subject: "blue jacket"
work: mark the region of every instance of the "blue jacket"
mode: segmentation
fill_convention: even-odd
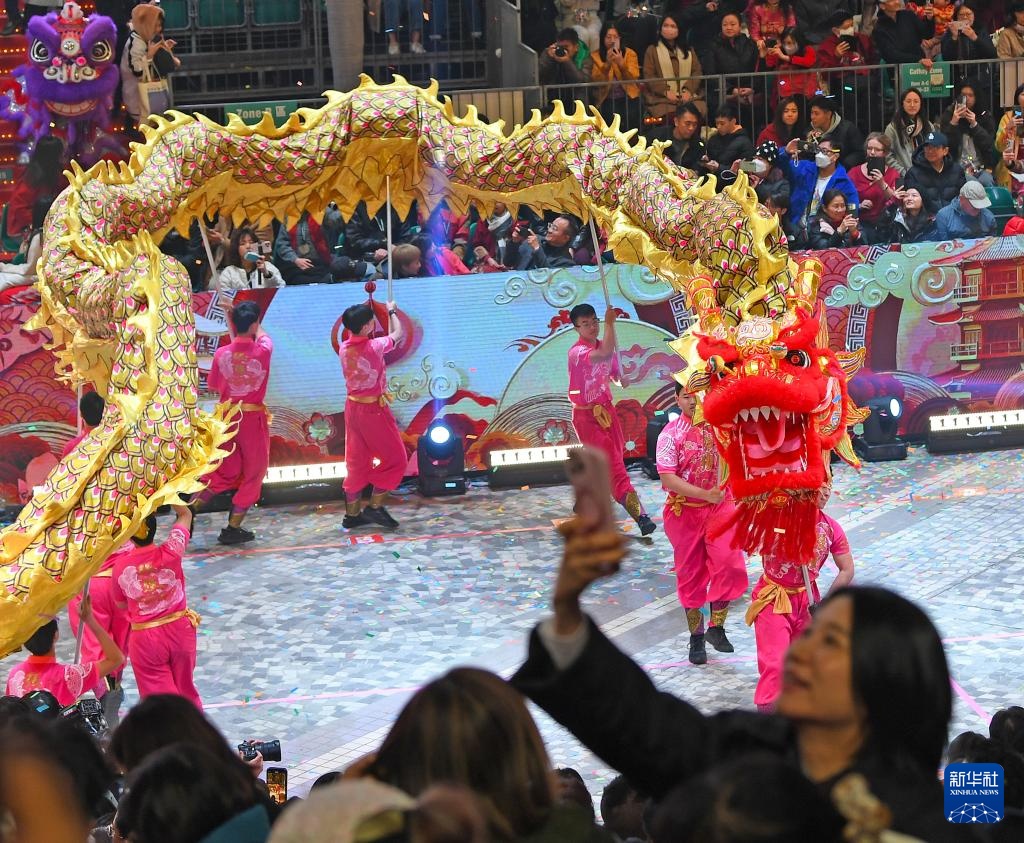
[[[989,209],[983,207],[978,215],[973,217],[965,213],[962,209],[959,196],[940,209],[935,219],[935,239],[939,241],[979,238],[996,234],[996,224],[995,217]]]
[[[813,196],[818,177],[818,168],[813,161],[802,160],[795,162],[781,149],[776,164],[782,171],[790,185],[790,205],[787,217],[794,230],[798,230]],[[846,169],[841,165],[837,165],[836,169],[826,186],[826,190],[837,189],[841,191],[849,204],[859,205],[859,198],[856,188],[848,176]]]

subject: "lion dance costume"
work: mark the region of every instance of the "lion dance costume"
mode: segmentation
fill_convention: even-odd
[[[792,510],[801,528],[785,534],[787,542],[807,541],[807,558],[813,549],[813,520],[802,526],[804,497],[823,482],[823,452],[842,440],[851,417],[842,368],[827,347],[816,343],[814,267],[797,274],[776,218],[759,208],[743,174],[721,194],[665,161],[660,148],[637,144],[579,106],[570,116],[558,104],[549,119],[534,118],[505,135],[500,124],[483,125],[472,108],[460,119],[436,92],[399,82],[380,87],[365,78],[359,88],[346,94],[331,92],[323,109],[300,109],[278,128],[268,114],[253,127],[232,116],[227,126],[175,112],[153,118],[127,164],[72,168],[69,185],[48,214],[38,285],[43,304],[32,326],[51,329],[59,366],[72,381],[92,381],[108,400],[104,422],[58,465],[2,538],[0,557],[0,649],[10,651],[39,626],[39,614],[59,610],[155,507],[201,485],[200,477],[221,458],[228,420],[204,415],[196,407],[196,361],[188,276],[180,264],[160,254],[155,241],[173,227],[185,232],[195,216],[216,210],[238,222],[321,214],[332,200],[349,216],[361,200],[375,214],[390,176],[396,210],[405,215],[414,197],[433,209],[443,197],[454,212],[465,213],[473,200],[488,214],[497,200],[595,217],[610,234],[609,244],[620,260],[644,263],[688,293],[701,320],[700,353],[712,362],[704,408],[730,466],[739,516],[737,535],[745,548],[760,543]]]
[[[27,26],[28,48],[27,62],[12,71],[24,91],[24,105],[17,96],[6,95],[0,102],[1,116],[19,124],[18,136],[29,148],[41,137],[50,133],[54,123],[66,125],[68,150],[73,158],[86,152],[86,144],[96,142],[92,136],[97,128],[105,131],[110,128],[113,97],[119,81],[119,69],[114,63],[117,38],[116,26],[111,18],[103,16],[85,17],[77,3],[67,2],[60,11],[32,18]],[[108,139],[108,147],[117,148],[116,140]],[[98,157],[97,150],[89,149],[93,157]]]

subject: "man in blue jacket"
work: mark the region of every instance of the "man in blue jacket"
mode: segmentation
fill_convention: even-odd
[[[966,182],[960,190],[959,195],[939,211],[935,220],[935,240],[944,241],[954,239],[969,239],[995,235],[996,231],[996,222],[992,212],[987,209],[992,205],[981,182],[972,180]]]
[[[850,207],[859,206],[858,194],[844,167],[838,163],[842,151],[830,139],[824,138],[818,144],[813,161],[797,159],[800,140],[791,141],[776,163],[780,167],[790,186],[790,199],[789,212],[786,218],[789,225],[787,232],[797,248],[806,247],[808,223],[817,212],[823,194],[829,189],[838,189],[843,193]]]

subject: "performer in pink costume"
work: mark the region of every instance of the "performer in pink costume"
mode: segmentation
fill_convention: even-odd
[[[140,532],[132,540],[136,548],[117,555],[112,574],[112,592],[118,608],[126,612],[131,624],[129,653],[140,698],[162,693],[181,695],[201,708],[201,702],[193,677],[196,660],[196,632],[200,616],[187,607],[182,560],[191,536],[192,512],[186,506],[175,505],[176,520],[165,543],[155,546],[156,518],[151,514]]]
[[[230,345],[219,348],[215,353],[208,379],[210,389],[220,392],[220,401],[240,404],[241,415],[233,440],[233,448],[214,473],[207,478],[207,488],[196,497],[193,503],[193,511],[198,511],[204,503],[220,492],[235,488],[227,526],[220,533],[218,541],[223,544],[235,544],[253,541],[255,533],[240,527],[248,509],[258,502],[269,463],[269,414],[264,402],[269,379],[273,342],[261,328],[259,307],[255,301],[242,301],[229,312]]]
[[[763,559],[764,572],[752,593],[752,602],[746,614],[746,623],[754,625],[759,674],[754,700],[759,710],[771,711],[780,692],[784,655],[791,644],[811,622],[810,605],[800,563],[768,556]],[[832,489],[827,484],[820,489],[817,502],[819,509],[814,557],[807,567],[815,604],[820,600],[816,582],[820,569],[831,554],[839,572],[829,589],[830,593],[851,583],[854,575],[854,562],[848,540],[841,526],[823,511]]]
[[[347,390],[345,413],[346,511],[342,526],[351,528],[373,523],[392,529],[399,525],[384,506],[387,496],[401,483],[407,462],[407,454],[395,419],[389,407],[390,397],[386,390],[386,368],[384,357],[403,337],[394,301],[388,301],[387,306],[389,317],[388,336],[370,339],[375,327],[375,316],[369,304],[352,305],[343,312],[342,322],[351,335],[340,347],[339,355]],[[370,505],[362,507],[362,490],[372,483]]]
[[[98,572],[90,578],[88,594],[94,617],[122,652],[127,650],[130,630],[130,623],[126,614],[117,608],[112,593],[112,582],[113,568],[119,554],[129,552],[130,548],[123,548],[107,558]],[[123,700],[123,690],[121,683],[124,667],[123,663],[118,669],[110,674],[100,675],[94,689],[96,695],[103,703],[105,715],[109,725],[114,726],[118,722],[120,705]],[[100,662],[102,658],[102,645],[87,625],[82,634],[81,656],[83,662]],[[76,637],[79,633],[79,607],[83,599],[81,593],[72,599],[68,607],[69,619],[72,632]]]
[[[656,526],[644,509],[630,480],[623,460],[624,438],[618,417],[614,408],[609,384],[612,377],[620,374],[616,357],[615,310],[610,307],[606,310],[603,337],[599,342],[600,324],[593,306],[581,303],[570,310],[570,319],[580,338],[571,348],[568,355],[569,389],[573,425],[580,442],[601,449],[606,455],[610,466],[613,497],[638,524],[641,534],[645,536],[655,531]]]
[[[66,457],[101,421],[105,406],[105,401],[98,393],[91,391],[83,394],[79,402],[79,413],[83,422],[83,431],[77,434],[66,443],[62,451],[61,458]]]
[[[730,602],[745,593],[748,582],[743,553],[731,547],[732,535],[730,531],[712,540],[707,535],[711,521],[726,517],[733,504],[720,487],[719,458],[711,426],[695,418],[697,399],[676,384],[676,400],[682,414],[662,430],[658,439],[656,461],[663,488],[669,493],[664,510],[664,528],[673,548],[679,600],[684,609],[690,634],[688,661],[698,665],[707,663],[705,641],[721,652],[733,652],[734,648],[724,630]],[[705,633],[703,605],[710,602],[710,622]]]
[[[9,671],[5,694],[20,697],[36,690],[45,690],[53,694],[62,707],[72,705],[85,693],[93,689],[100,678],[118,669],[124,662],[124,653],[98,623],[92,612],[90,601],[87,597],[80,606],[82,620],[100,643],[101,657],[99,661],[66,664],[56,661],[55,647],[58,636],[58,625],[55,619],[50,620],[36,631],[24,646],[32,655]]]

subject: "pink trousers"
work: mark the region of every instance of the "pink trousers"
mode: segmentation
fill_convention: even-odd
[[[213,474],[206,477],[208,485],[199,499],[204,501],[221,492],[232,489],[236,490],[232,500],[233,509],[241,511],[249,508],[258,502],[269,463],[270,436],[266,412],[260,411],[245,411],[241,415],[237,430],[231,444],[227,446],[230,452]]]
[[[348,400],[345,409],[345,459],[347,475],[343,485],[347,496],[357,495],[370,483],[378,492],[391,491],[399,486],[403,478],[408,460],[404,444],[391,409],[376,403],[369,404]],[[374,466],[374,459],[380,463]]]
[[[789,595],[793,611],[785,614],[774,613],[772,605],[765,606],[755,618],[753,623],[756,643],[759,678],[755,691],[754,700],[758,706],[773,704],[779,696],[785,655],[791,643],[800,636],[811,620],[807,595],[805,591]],[[767,581],[762,577],[753,590],[751,599],[756,600],[763,588],[767,587]]]
[[[748,580],[742,552],[731,547],[732,530],[713,540],[707,539],[708,522],[723,512],[723,508],[731,507],[731,503],[723,503],[717,506],[685,507],[678,516],[670,505],[664,507],[664,530],[673,548],[678,597],[684,609],[698,608],[709,602],[730,601],[742,595],[747,588]]]
[[[611,474],[612,497],[617,501],[622,502],[628,493],[635,491],[627,472],[624,462],[624,437],[618,416],[613,406],[606,406],[612,422],[609,428],[603,428],[596,419],[593,410],[572,408],[572,420],[578,439],[583,444],[598,448],[604,452],[608,460]]]
[[[126,614],[115,607],[111,592],[112,581],[110,577],[94,577],[90,580],[89,591],[94,615],[101,628],[105,630],[122,651],[126,651],[129,639],[130,625]],[[87,627],[83,634],[81,663],[103,661],[103,651],[94,634]],[[72,634],[77,637],[79,626],[79,607],[82,598],[80,594],[73,597],[68,606],[69,618]],[[102,676],[99,681],[95,690],[97,697],[101,697],[106,691],[106,686]],[[124,670],[124,665],[114,673],[119,680]]]
[[[140,698],[163,693],[176,694],[189,700],[201,709],[202,703],[194,682],[193,674],[196,663],[196,629],[186,616],[170,623],[149,629],[133,630],[129,642],[129,652]]]

